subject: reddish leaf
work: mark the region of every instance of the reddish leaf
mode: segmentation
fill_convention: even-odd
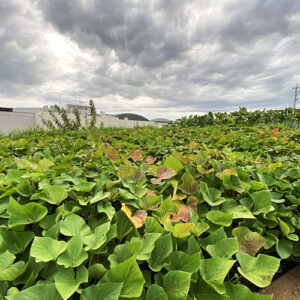
[[[153,164],[156,160],[156,158],[148,157],[146,157],[146,164],[148,165]]]
[[[127,216],[131,221],[136,228],[139,228],[143,226],[144,222],[144,220],[147,216],[147,212],[143,210],[140,210],[136,211],[134,215],[132,217],[131,209],[123,203],[121,209]]]
[[[183,176],[183,182],[180,188],[184,193],[189,194],[189,195],[194,193],[198,190],[200,185],[199,184],[195,182],[195,178],[188,172],[186,172]]]
[[[161,179],[152,178],[151,181],[152,184],[160,184],[161,183]]]
[[[191,141],[189,145],[190,148],[195,149],[197,150],[198,148],[197,143],[195,141]]]
[[[187,205],[196,212],[197,212],[197,210],[198,198],[193,196],[190,196],[187,200]]]
[[[136,181],[142,177],[143,173],[139,170],[135,170],[134,175],[132,177],[133,180]]]
[[[152,190],[147,190],[146,194],[144,195],[147,196],[156,196],[155,192]]]
[[[177,174],[176,173],[172,168],[163,167],[159,167],[156,171],[157,177],[159,178],[152,178],[151,181],[152,184],[160,184],[162,179],[167,179],[172,177]]]
[[[167,179],[172,177],[176,175],[175,169],[174,171],[172,168],[163,167],[159,167],[156,171],[156,172],[158,179]]]
[[[140,150],[136,149],[135,149],[130,153],[129,157],[135,162],[144,160],[143,159],[143,157]]]
[[[270,134],[272,136],[274,136],[278,134],[279,130],[280,129],[276,128],[272,130],[271,129]]]
[[[169,219],[173,222],[179,222],[180,220],[186,223],[188,223],[190,220],[190,207],[184,205],[180,205],[177,213],[171,213],[169,217]]]
[[[111,147],[110,146],[107,150],[107,156],[110,157],[108,158],[112,160],[116,160],[120,157],[119,156],[115,148]]]
[[[147,212],[143,210],[139,210],[135,212],[134,217],[133,215],[130,219],[133,224],[136,228],[139,228],[143,226],[144,224],[144,220],[147,216]]]

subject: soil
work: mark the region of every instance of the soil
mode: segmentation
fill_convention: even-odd
[[[261,294],[274,294],[273,300],[300,300],[300,265],[292,269],[277,279],[269,286],[260,291]]]

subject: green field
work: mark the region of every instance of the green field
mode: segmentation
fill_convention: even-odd
[[[121,129],[105,128],[74,131],[53,131],[34,130],[0,138],[0,299],[16,300],[101,299],[172,299],[200,299],[265,300],[273,297],[256,293],[299,261],[300,253],[299,233],[300,229],[299,207],[300,203],[300,130],[278,125],[247,126],[236,124],[184,128],[172,127],[160,129],[147,128]]]

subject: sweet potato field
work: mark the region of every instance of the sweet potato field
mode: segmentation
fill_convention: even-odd
[[[56,300],[65,299],[98,300],[132,299],[163,300],[199,299],[212,300],[226,299],[239,300],[247,299],[262,300],[272,299],[272,295],[260,295],[258,291],[268,285],[300,260],[300,218],[299,214],[300,196],[300,129],[292,129],[281,125],[273,126],[247,127],[243,125],[219,125],[203,128],[182,128],[172,127],[160,129],[145,128],[125,129],[97,129],[73,131],[34,131],[0,138],[0,299],[15,300]]]

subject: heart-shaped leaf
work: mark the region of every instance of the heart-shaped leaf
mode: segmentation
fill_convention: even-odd
[[[68,243],[67,246],[66,250],[59,256],[57,260],[57,264],[62,265],[66,268],[73,267],[73,268],[78,266],[84,262],[88,257],[88,256],[87,252],[83,249],[83,245],[82,236],[78,235],[71,238]]]
[[[63,241],[58,241],[52,238],[48,237],[35,237],[32,244],[31,248],[30,255],[35,258],[37,262],[45,262],[52,261],[56,260],[59,255],[67,248],[67,243]]]
[[[138,264],[137,264],[134,255],[132,257],[112,268],[105,274],[98,284],[98,287],[105,283],[123,283],[120,297],[129,298],[138,297],[141,295],[143,287],[145,281],[142,273],[139,268]]]
[[[239,273],[244,277],[257,286],[261,288],[268,286],[271,282],[274,275],[277,271],[279,267],[280,263],[279,259],[272,256],[267,255],[263,254],[259,254],[257,257],[253,257],[245,253],[240,252],[236,256],[238,261],[240,265],[238,268]]]
[[[71,268],[66,269],[62,269],[56,273],[54,277],[55,285],[55,286],[62,297],[63,299],[67,299],[73,295],[79,287],[81,283],[85,283],[88,282],[88,270],[83,266],[79,266],[81,267],[77,268],[76,272]]]

